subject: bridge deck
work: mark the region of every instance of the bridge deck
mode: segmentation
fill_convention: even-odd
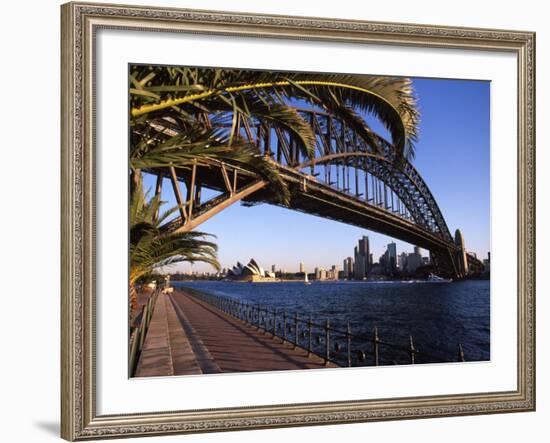
[[[301,348],[294,349],[292,345],[272,336],[229,316],[218,309],[189,295],[180,289],[173,294],[166,296],[160,294],[136,371],[136,376],[184,375],[207,373],[265,371],[325,368],[324,360],[317,356],[308,356],[307,351]],[[331,363],[327,367],[337,367]]]

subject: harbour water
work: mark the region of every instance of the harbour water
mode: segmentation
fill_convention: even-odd
[[[413,336],[414,346],[419,351],[416,363],[458,362],[458,345],[462,345],[466,361],[490,361],[490,282],[485,280],[448,283],[396,282],[355,282],[351,281],[317,282],[307,286],[303,282],[245,283],[222,281],[195,281],[173,282],[174,287],[188,287],[206,293],[230,298],[284,312],[289,320],[297,313],[302,320],[311,316],[314,322],[322,323],[329,318],[331,327],[345,332],[348,320],[353,335],[370,338],[352,340],[353,366],[373,365],[373,345],[371,339],[375,326],[381,341],[390,345],[381,345],[379,349],[380,364],[405,364],[409,362],[409,337]],[[334,359],[342,363],[345,358],[345,338],[335,333],[331,339],[335,347],[331,352]],[[314,345],[318,347],[317,352],[322,353],[322,344],[318,341],[323,331],[317,330]],[[367,357],[364,361],[357,356],[363,351]]]

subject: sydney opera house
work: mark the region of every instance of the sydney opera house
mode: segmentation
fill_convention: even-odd
[[[229,270],[227,274],[227,278],[234,280],[242,281],[255,282],[262,282],[277,281],[274,273],[265,270],[252,258],[247,265],[243,265],[239,262]]]

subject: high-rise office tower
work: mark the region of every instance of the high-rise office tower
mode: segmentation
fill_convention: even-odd
[[[353,274],[355,279],[365,279],[368,275],[372,264],[371,259],[369,239],[367,236],[363,236],[358,242],[358,246],[354,247],[354,270]]]

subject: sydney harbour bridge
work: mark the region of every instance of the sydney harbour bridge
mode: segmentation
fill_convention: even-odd
[[[239,116],[236,123],[238,133],[247,141],[257,146],[260,152],[274,162],[290,193],[288,208],[370,230],[413,244],[430,251],[431,260],[437,272],[441,275],[458,279],[465,277],[469,273],[483,270],[481,262],[465,250],[462,235],[458,229],[452,235],[429,187],[409,159],[395,159],[395,151],[389,142],[378,136],[378,147],[375,151],[341,120],[329,113],[308,109],[296,108],[299,114],[309,123],[315,135],[315,152],[313,156],[304,156],[293,136],[277,127]],[[171,227],[179,232],[192,230],[234,203],[241,202],[246,205],[265,204],[280,204],[269,188],[267,181],[252,171],[237,165],[219,161],[211,161],[186,168],[168,167],[150,169],[146,171],[157,176],[156,195],[161,193],[164,179],[169,179],[179,208],[179,216],[171,222]],[[179,129],[165,116],[150,124],[167,135],[176,135]],[[204,189],[216,191],[217,196],[205,200]],[[205,113],[203,117],[205,125],[209,125],[209,116]]]

